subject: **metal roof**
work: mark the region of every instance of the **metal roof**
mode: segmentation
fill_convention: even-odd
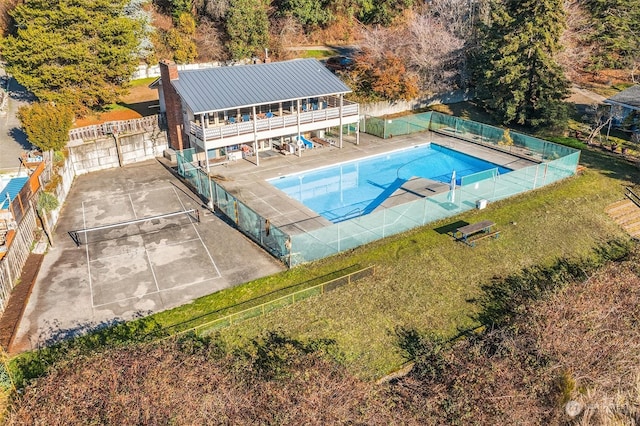
[[[20,191],[24,186],[28,180],[28,177],[15,177],[10,179],[6,186],[0,191],[0,209],[5,209],[9,208],[10,203],[14,200]]]
[[[606,103],[613,103],[622,104],[631,107],[632,109],[636,109],[640,110],[640,85],[635,85],[609,98],[604,101]]]
[[[350,88],[316,59],[298,59],[289,61],[250,65],[217,67],[204,69],[179,71],[178,78],[170,81],[182,99],[195,114],[279,102],[289,100],[352,92]]]

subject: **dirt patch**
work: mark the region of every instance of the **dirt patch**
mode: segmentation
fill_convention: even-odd
[[[130,89],[129,93],[118,102],[119,108],[112,111],[107,111],[93,114],[76,120],[73,127],[77,128],[92,125],[100,124],[106,122],[134,119],[157,114],[159,111],[158,93],[156,89],[150,89],[147,84],[134,87]]]
[[[113,121],[126,120],[138,118],[143,117],[139,113],[133,110],[129,109],[124,109],[126,110],[121,110],[105,112],[97,114],[93,114],[76,120],[74,124],[74,128],[82,127],[99,124],[106,122]]]
[[[151,89],[146,85],[139,85],[130,89],[128,95],[124,96],[122,100],[125,103],[136,103],[152,101],[158,101],[158,94],[157,89]]]
[[[45,255],[30,253],[21,272],[20,280],[20,284],[15,287],[11,293],[7,306],[0,319],[0,344],[5,351],[10,352],[13,340],[31,293],[43,260]]]

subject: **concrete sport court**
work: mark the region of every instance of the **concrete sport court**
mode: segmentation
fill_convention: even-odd
[[[176,307],[202,296],[284,270],[284,266],[227,223],[202,206],[202,201],[176,178],[162,159],[80,176],[75,181],[61,214],[54,237],[54,247],[48,251],[12,347],[12,351],[25,350],[103,325]],[[265,179],[431,141],[443,142],[460,151],[515,169],[534,164],[530,160],[441,135],[421,133],[385,140],[361,134],[361,144],[346,143],[342,149],[330,148],[314,149],[300,157],[275,155],[257,166],[246,160],[214,169],[216,176],[224,181],[224,187],[277,226],[291,233],[315,229],[326,225],[327,221],[267,183]],[[200,209],[200,223],[195,222],[192,215],[182,215],[130,225],[123,234],[121,229],[104,229],[88,235],[89,242],[78,247],[68,232],[191,209]],[[81,234],[71,236],[83,239]]]
[[[175,307],[216,291],[281,271],[285,267],[228,224],[201,205],[201,201],[158,161],[153,160],[124,168],[98,172],[77,177],[63,208],[54,235],[54,246],[47,252],[12,346],[12,352],[26,350],[117,321],[126,320]],[[198,209],[200,222],[196,222],[196,212],[137,222],[125,227],[108,227],[113,223],[129,221],[193,209]],[[69,235],[69,231],[106,226],[93,232]],[[82,242],[78,247],[74,238]]]

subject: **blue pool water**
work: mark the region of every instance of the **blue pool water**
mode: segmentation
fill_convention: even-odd
[[[450,184],[455,170],[456,182],[459,186],[462,177],[479,172],[497,168],[500,175],[511,170],[436,144],[426,144],[363,159],[267,180],[272,185],[332,222],[338,222],[358,216],[370,213],[412,177],[420,177]]]

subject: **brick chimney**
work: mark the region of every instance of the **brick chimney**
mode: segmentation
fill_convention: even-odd
[[[175,89],[170,81],[179,79],[177,65],[173,62],[169,60],[162,60],[159,62],[162,86],[165,103],[169,142],[171,147],[176,150],[181,150],[184,148],[183,143],[183,131],[184,127],[181,100]]]

